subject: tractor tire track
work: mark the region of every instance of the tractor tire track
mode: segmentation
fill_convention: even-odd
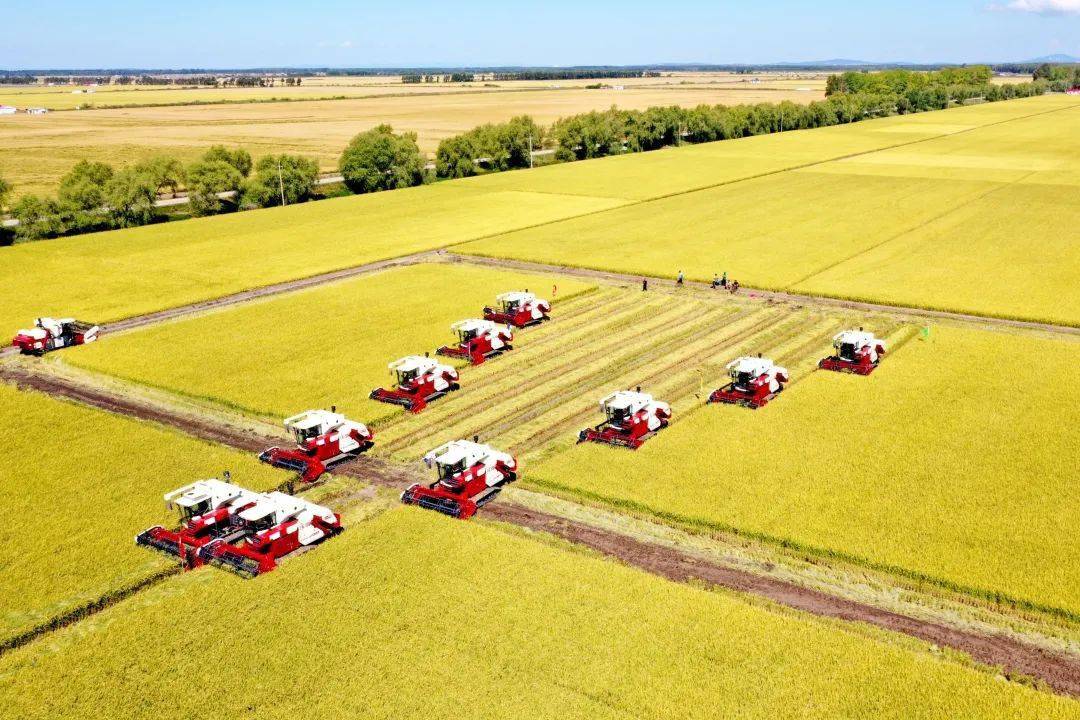
[[[771,600],[777,604],[822,617],[868,624],[965,653],[980,663],[1000,668],[1007,678],[1035,678],[1058,693],[1080,698],[1080,659],[1001,635],[969,631],[892,612],[783,580],[763,576],[675,548],[638,539],[619,532],[531,510],[505,500],[485,506],[482,517],[558,537],[654,575],[682,583],[693,581]],[[253,452],[263,449],[276,438],[225,426],[210,419],[195,418],[63,378],[34,373],[20,367],[0,367],[0,380],[120,415],[162,424],[202,439]],[[334,469],[334,475],[353,477],[375,485],[400,489],[423,478],[417,468],[364,456]],[[87,606],[58,624],[54,622],[19,640],[19,646],[103,609],[172,575],[167,573],[107,599]],[[13,649],[5,646],[0,654]]]

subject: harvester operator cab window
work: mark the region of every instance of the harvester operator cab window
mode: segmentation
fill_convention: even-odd
[[[753,378],[752,374],[748,372],[737,372],[735,379],[735,383],[737,386],[744,387],[748,386],[752,382]]]
[[[398,370],[397,373],[398,384],[404,386],[411,382],[417,375],[417,369],[404,370]]]
[[[209,499],[189,506],[179,506],[180,516],[181,523],[186,523],[195,517],[204,514],[209,511],[210,507]]]
[[[625,407],[608,407],[608,417],[611,422],[617,424],[623,424],[627,419],[629,415],[629,408]]]
[[[842,343],[840,346],[840,357],[847,360],[855,360],[855,345],[852,343]]]
[[[293,429],[297,444],[302,445],[319,435],[319,427],[316,425],[305,428],[295,427]]]
[[[462,459],[455,463],[438,463],[438,467],[439,479],[443,481],[450,480],[457,475],[461,473],[465,470],[465,461]]]
[[[476,337],[477,333],[476,329],[467,329],[463,328],[459,330],[459,336],[462,343],[470,341]]]
[[[274,526],[275,514],[272,512],[267,514],[263,517],[248,524],[248,527],[252,533],[257,533],[269,529]]]
[[[515,312],[517,309],[519,301],[515,299],[513,300],[505,300],[503,304],[504,312],[508,313]]]

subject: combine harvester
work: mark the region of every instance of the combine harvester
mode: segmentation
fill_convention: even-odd
[[[260,460],[273,466],[298,472],[303,483],[311,483],[318,479],[331,464],[354,458],[374,445],[373,434],[364,424],[349,420],[336,411],[336,406],[328,410],[310,410],[286,419],[283,425],[295,438],[296,448],[271,447],[259,455]]]
[[[57,319],[43,317],[36,319],[34,328],[19,330],[13,340],[12,345],[18,348],[22,354],[41,356],[48,352],[66,347],[81,345],[98,340],[99,326],[69,318]]]
[[[578,442],[597,442],[637,449],[658,431],[668,426],[671,416],[670,406],[666,403],[654,400],[652,396],[641,392],[640,387],[635,391],[618,391],[601,400],[600,407],[605,416],[605,420],[597,426],[583,430],[579,433]]]
[[[220,537],[198,548],[197,555],[201,564],[213,564],[233,571],[245,577],[254,577],[274,569],[281,558],[301,548],[316,544],[343,531],[340,516],[327,508],[284,493],[276,491],[260,495],[255,505],[240,511],[237,516],[245,531],[242,538]]]
[[[754,409],[762,407],[784,389],[784,383],[788,382],[787,370],[774,364],[771,359],[759,357],[741,357],[727,364],[726,368],[732,381],[710,395],[708,402],[735,404]]]
[[[164,495],[167,510],[178,510],[180,525],[177,530],[169,530],[160,525],[149,528],[135,537],[136,544],[179,558],[185,567],[197,567],[200,563],[196,552],[203,546],[219,538],[243,533],[242,524],[236,516],[240,511],[254,506],[258,499],[258,494],[231,483],[229,474],[225,472],[225,480],[214,479],[200,480]]]
[[[459,389],[458,372],[450,366],[442,364],[426,356],[407,356],[389,364],[389,368],[396,377],[397,383],[394,389],[378,388],[371,391],[369,398],[386,403],[401,405],[413,413],[419,413],[432,401],[448,393]]]
[[[475,437],[472,442],[463,440],[449,442],[426,454],[424,460],[428,467],[437,467],[438,480],[427,486],[416,483],[403,492],[401,499],[404,504],[413,504],[461,519],[467,519],[473,516],[477,510],[495,498],[501,490],[502,486],[516,480],[518,468],[516,459],[510,455],[479,443]]]
[[[518,328],[522,328],[537,324],[549,319],[550,305],[546,300],[540,299],[526,290],[504,293],[497,296],[497,307],[486,306],[483,311],[484,319],[500,324],[512,325]]]
[[[858,330],[846,330],[833,337],[833,346],[836,352],[832,356],[822,359],[819,363],[819,367],[826,370],[864,375],[869,375],[878,365],[882,356],[886,350],[884,341],[875,337],[872,333],[865,332],[861,326]]]
[[[272,570],[279,559],[301,547],[312,545],[341,531],[340,517],[326,508],[280,492],[256,493],[231,483],[226,473],[226,481],[213,479],[200,481],[164,495],[167,507],[179,509],[180,527],[175,531],[156,525],[136,536],[135,543],[178,558],[186,570],[213,563],[250,577]]]
[[[500,329],[495,323],[489,320],[470,319],[460,321],[451,325],[451,331],[458,336],[458,344],[454,346],[442,346],[436,350],[436,354],[461,359],[468,359],[472,365],[482,364],[486,359],[512,349],[513,334],[509,326]]]

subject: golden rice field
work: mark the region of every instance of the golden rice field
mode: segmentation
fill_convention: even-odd
[[[1080,325],[1080,298],[1072,290],[1080,279],[1080,246],[1074,240],[1080,216],[1080,102],[1060,95],[974,107],[835,128],[708,145],[644,156],[641,163],[670,174],[679,155],[705,163],[706,154],[750,148],[761,156],[767,147],[788,148],[843,141],[848,137],[905,140],[910,144],[874,150],[865,143],[850,146],[860,153],[826,162],[808,161],[801,166],[757,177],[745,172],[742,180],[477,241],[455,248],[462,252],[671,277],[682,269],[689,278],[705,280],[724,270],[745,284],[773,289],[1016,318]],[[572,174],[576,164],[541,170],[475,179],[503,187],[545,187],[547,180]],[[576,178],[583,193],[593,186],[618,187],[616,161],[628,165],[638,158],[624,157],[589,163]],[[571,191],[572,182],[559,182],[564,192]]]
[[[190,162],[214,144],[242,145],[256,158],[281,151],[314,156],[324,170],[336,170],[339,156],[353,135],[386,122],[397,130],[416,132],[421,150],[432,155],[441,140],[489,122],[501,122],[526,113],[545,126],[563,116],[609,108],[641,109],[657,105],[740,104],[789,100],[803,103],[824,98],[821,90],[774,89],[737,85],[677,85],[673,84],[590,90],[580,86],[447,89],[438,85],[428,88],[415,86],[338,88],[334,87],[238,89],[99,91],[92,95],[60,95],[64,100],[120,96],[112,102],[183,102],[220,102],[248,93],[248,103],[87,110],[36,115],[19,114],[0,118],[0,174],[15,186],[15,193],[54,192],[60,177],[82,158],[126,166],[158,153],[168,153]],[[249,100],[288,96],[297,92],[307,102],[255,103]],[[355,93],[372,95],[340,100],[317,100],[321,96]],[[21,106],[27,102],[6,98],[0,89],[0,103],[12,101]]]
[[[665,518],[767,538],[816,553],[829,554],[992,598],[1000,597],[1080,616],[1080,542],[1067,529],[1080,524],[1080,498],[1075,491],[1080,429],[1073,419],[1077,396],[1074,377],[1080,358],[1080,343],[936,326],[927,339],[910,340],[868,378],[824,372],[791,371],[796,382],[768,406],[755,412],[729,405],[697,408],[634,454],[599,446],[573,446],[526,471],[536,487],[555,489]]]
[[[232,293],[251,288],[430,249],[502,231],[612,207],[618,200],[510,191],[488,191],[447,183],[361,196],[352,196],[264,211],[255,211],[13,246],[0,252],[0,277],[4,277],[4,302],[0,304],[0,326],[11,332],[41,316],[78,317],[98,323]]]
[[[482,308],[502,292],[526,288],[549,300],[556,284],[553,311],[557,316],[564,301],[593,287],[581,281],[439,263],[401,268],[167,324],[111,338],[69,355],[71,364],[176,392],[210,400],[276,421],[306,409],[334,405],[354,419],[369,422],[403,413],[400,407],[368,400],[370,389],[392,383],[386,364],[402,356],[432,352],[441,345],[457,342],[448,327],[453,321],[482,316]],[[494,362],[503,365],[531,342],[532,332],[518,333],[508,359]],[[441,361],[460,367],[465,362],[446,358]]]
[[[173,521],[162,502],[162,494],[200,478],[219,476],[224,469],[231,469],[236,479],[254,487],[270,487],[281,481],[280,475],[249,456],[156,427],[0,385],[0,424],[5,440],[0,457],[0,504],[4,508],[0,547],[0,643],[95,600],[116,593],[169,567],[169,561],[134,545],[133,536],[150,525]]]
[[[213,698],[215,715],[260,718],[335,716],[413,718],[488,717],[740,717],[751,718],[920,717],[1075,718],[1077,702],[1008,683],[944,657],[921,643],[811,620],[721,594],[672,583],[624,567],[475,523],[455,523],[423,511],[400,509],[349,527],[341,536],[253,583],[241,581],[210,569],[184,574],[39,643],[0,656],[0,695],[10,716],[28,719],[69,717],[192,718],[205,716],[207,698]]]

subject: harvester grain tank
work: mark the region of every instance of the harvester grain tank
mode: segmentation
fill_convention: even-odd
[[[298,472],[303,482],[313,482],[321,476],[331,464],[354,458],[374,445],[373,433],[362,423],[351,421],[331,407],[331,410],[310,410],[285,419],[284,425],[295,440],[295,448],[271,447],[260,454],[259,459],[273,466]]]
[[[604,421],[594,427],[583,430],[579,433],[578,442],[597,442],[637,449],[658,431],[667,427],[671,417],[671,410],[668,404],[654,399],[651,395],[641,392],[639,387],[636,391],[625,390],[613,393],[600,401],[600,408],[605,417]]]
[[[760,356],[754,357],[741,357],[727,364],[726,368],[731,379],[730,383],[716,390],[710,395],[709,402],[735,404],[754,409],[764,406],[784,389],[784,385],[788,380],[788,373],[786,369],[774,364],[772,360]]]
[[[377,388],[370,393],[370,398],[382,402],[401,405],[414,413],[419,413],[432,401],[448,393],[460,389],[458,372],[452,367],[425,356],[407,356],[391,363],[388,367],[397,380],[394,388]]]
[[[470,319],[457,322],[451,325],[451,330],[456,336],[458,340],[457,344],[452,346],[443,346],[437,349],[436,354],[445,356],[468,360],[472,365],[479,365],[487,359],[512,349],[513,333],[509,325],[501,327],[489,320]]]
[[[96,341],[100,332],[99,326],[69,318],[56,319],[47,317],[36,318],[34,328],[19,330],[11,343],[23,353],[40,356],[57,349],[85,344]]]
[[[819,367],[826,370],[851,373],[868,376],[878,365],[886,350],[884,341],[865,331],[861,327],[857,330],[844,330],[833,337],[834,354],[820,361]]]
[[[489,306],[484,308],[484,319],[500,324],[508,324],[518,328],[522,328],[543,322],[549,318],[550,308],[548,301],[540,299],[526,290],[503,293],[497,296],[495,307]]]
[[[428,466],[436,468],[438,479],[429,485],[415,483],[402,493],[401,499],[404,504],[413,504],[461,519],[467,519],[473,516],[477,510],[495,498],[503,486],[517,479],[518,465],[516,459],[511,455],[480,443],[474,441],[458,440],[447,443],[426,454],[424,460]]]

